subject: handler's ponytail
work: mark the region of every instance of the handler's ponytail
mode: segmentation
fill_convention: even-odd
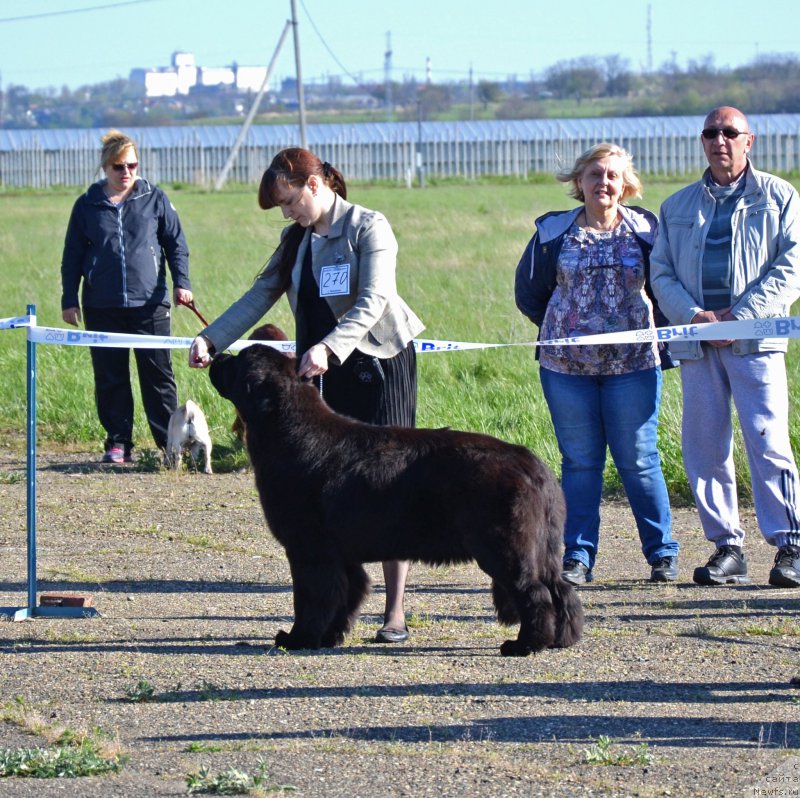
[[[346,199],[347,191],[344,178],[340,171],[327,162],[322,162],[322,175],[325,182],[333,191],[344,199]]]

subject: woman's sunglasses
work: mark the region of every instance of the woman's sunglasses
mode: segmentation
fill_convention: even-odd
[[[711,140],[716,139],[720,132],[725,138],[731,140],[735,139],[739,136],[747,133],[747,131],[740,131],[731,127],[717,128],[711,127],[702,130],[702,137],[707,140]]]
[[[131,172],[135,171],[138,167],[138,162],[130,162],[128,163],[118,163],[112,164],[112,169],[116,172],[122,173],[127,169]]]

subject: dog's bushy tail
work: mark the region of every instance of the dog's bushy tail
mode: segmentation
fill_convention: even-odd
[[[567,648],[578,642],[582,634],[584,622],[584,615],[581,603],[573,586],[559,577],[548,586],[551,593],[556,614],[556,626],[553,647],[558,648]]]

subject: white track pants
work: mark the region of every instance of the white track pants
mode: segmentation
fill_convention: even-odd
[[[716,348],[704,344],[704,358],[680,363],[683,397],[682,448],[686,470],[706,537],[716,545],[742,545],[746,533],[740,527],[734,466],[731,396],[735,405],[743,435],[751,476],[756,517],[763,536],[771,544],[779,547],[787,544],[800,545],[800,514],[798,510],[798,474],[789,439],[788,418],[788,391],[784,354],[780,352],[734,355],[731,347]]]

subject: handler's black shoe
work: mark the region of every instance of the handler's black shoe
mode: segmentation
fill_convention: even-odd
[[[382,643],[392,643],[405,642],[409,637],[408,627],[404,625],[403,629],[397,629],[386,627],[379,629],[375,637],[375,642]]]
[[[693,575],[693,581],[698,584],[712,586],[727,584],[743,584],[751,582],[748,573],[746,556],[741,550],[729,545],[723,545],[716,550],[705,566],[696,568]]]
[[[800,547],[791,545],[787,545],[779,548],[775,558],[774,566],[771,570],[769,576],[769,584],[778,587],[800,587]]]
[[[677,557],[673,556],[665,556],[652,564],[650,582],[669,582],[676,581],[678,577],[678,570]]]
[[[574,585],[577,585],[592,581],[593,577],[589,567],[577,560],[573,559],[564,560],[562,574],[562,579]]]

